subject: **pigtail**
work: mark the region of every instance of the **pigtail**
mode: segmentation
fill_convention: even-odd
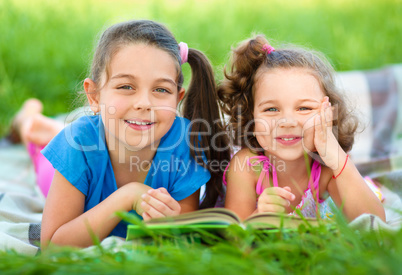
[[[258,69],[262,63],[267,61],[267,56],[266,52],[263,48],[268,42],[263,35],[257,35],[254,39],[250,39],[243,42],[236,48],[233,51],[231,58],[231,64],[229,72],[224,67],[224,74],[225,78],[219,86],[217,93],[221,103],[221,107],[224,113],[230,117],[227,127],[234,135],[234,144],[243,147],[247,144],[255,148],[260,148],[254,135],[245,136],[245,128],[248,123],[253,120],[253,110],[254,106],[253,93],[253,88],[255,81],[255,77]],[[247,130],[253,130],[255,125],[250,125]]]
[[[224,168],[221,164],[230,162],[230,150],[228,144],[228,138],[226,134],[223,130],[223,126],[221,120],[221,113],[217,101],[216,86],[212,67],[206,56],[200,51],[193,49],[189,49],[188,56],[188,62],[192,71],[192,77],[185,98],[183,105],[183,116],[192,122],[190,142],[191,142],[191,154],[197,163],[208,169],[211,174],[211,178],[206,185],[205,197],[199,208],[214,207],[217,199],[222,192],[222,181]],[[206,159],[203,160],[203,152]]]

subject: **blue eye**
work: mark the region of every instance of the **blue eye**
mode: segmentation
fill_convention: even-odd
[[[118,88],[119,89],[130,90],[134,90],[133,89],[132,87],[128,85],[125,85]]]
[[[299,110],[301,111],[312,110],[312,108],[308,107],[300,107]]]
[[[167,89],[161,88],[156,88],[155,91],[159,93],[170,93]]]
[[[274,112],[278,111],[278,109],[274,107],[271,107],[266,109],[265,108],[264,112]]]

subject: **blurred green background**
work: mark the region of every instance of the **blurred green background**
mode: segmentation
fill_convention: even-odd
[[[215,66],[217,79],[222,79],[222,69],[227,59],[230,48],[253,33],[263,33],[270,38],[274,47],[288,42],[316,49],[327,55],[338,71],[379,68],[389,64],[402,63],[402,0],[334,0],[330,1],[318,0],[252,0],[248,1],[226,0],[181,0],[169,1],[155,0],[151,1],[125,0],[83,0],[79,1],[63,0],[0,0],[0,136],[7,134],[9,122],[24,100],[30,97],[36,97],[44,102],[46,115],[53,115],[71,110],[76,107],[73,102],[84,78],[88,76],[88,70],[94,45],[100,32],[112,23],[130,19],[152,19],[163,23],[169,27],[176,36],[177,40],[187,42],[189,46],[204,51]],[[188,80],[189,70],[186,66],[185,75]]]

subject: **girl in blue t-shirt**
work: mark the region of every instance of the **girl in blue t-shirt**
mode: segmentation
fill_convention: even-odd
[[[42,219],[41,245],[45,248],[50,243],[83,247],[92,245],[91,231],[101,240],[110,235],[126,237],[126,224],[113,214],[117,211],[134,211],[146,220],[157,217],[170,216],[199,209],[200,187],[206,184],[205,195],[200,208],[213,206],[221,190],[222,169],[217,169],[216,164],[230,158],[226,135],[221,132],[220,117],[212,68],[207,58],[200,51],[188,48],[185,43],[178,44],[172,34],[161,24],[146,20],[138,20],[113,25],[103,33],[96,48],[91,69],[91,77],[84,80],[84,90],[93,114],[80,117],[59,132],[42,151],[54,168],[54,176],[47,197]],[[182,64],[188,62],[192,70],[192,77],[187,93],[183,87]],[[177,108],[180,101],[184,118],[177,116]]]

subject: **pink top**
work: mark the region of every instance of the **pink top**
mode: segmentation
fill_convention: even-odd
[[[262,170],[259,176],[256,187],[256,192],[258,196],[263,192],[264,188],[262,187],[262,183],[264,176],[269,180],[269,172],[271,167],[272,172],[273,184],[274,187],[278,187],[278,183],[276,171],[275,167],[271,164],[268,157],[264,155],[255,156],[251,157],[246,161],[249,166],[254,166],[262,164]],[[304,192],[301,203],[295,208],[302,208],[306,199],[310,200],[313,199],[312,194],[316,193],[316,199],[320,204],[325,201],[319,198],[319,182],[321,171],[321,165],[316,161],[314,161],[312,166],[310,178],[309,180],[308,187]],[[229,166],[227,166],[224,172],[223,179],[223,183],[227,186],[226,177],[226,172]],[[316,211],[318,206],[316,204]],[[252,162],[251,160],[256,160]],[[311,192],[314,190],[315,192]]]

